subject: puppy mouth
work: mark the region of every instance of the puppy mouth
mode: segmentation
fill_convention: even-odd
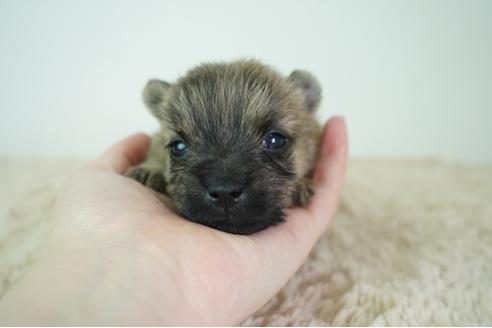
[[[230,220],[231,218],[230,209],[229,211],[229,206],[226,204],[225,204],[222,210],[219,210],[224,212],[224,214],[223,219],[226,220]]]
[[[231,193],[232,198],[226,198],[225,201],[219,201],[217,195],[210,195],[218,201],[206,197],[205,191],[195,193],[181,194],[181,197],[174,198],[177,212],[185,218],[191,221],[213,228],[227,232],[237,234],[250,234],[264,229],[283,221],[285,205],[281,197],[282,189],[277,190],[271,189],[267,191],[255,189],[248,189],[240,197],[236,197]]]
[[[189,215],[183,214],[188,220],[216,229],[229,233],[247,235],[260,231],[283,221],[283,212],[280,208],[278,211],[262,215],[263,216],[238,216],[224,210],[220,214],[215,211],[212,213],[201,213],[198,215]]]
[[[244,214],[242,210],[237,209],[235,205],[228,204],[224,204],[224,206],[210,206],[207,217],[208,215],[213,216],[213,218],[217,221],[227,221],[232,222],[230,221],[240,220],[240,216]]]
[[[176,210],[188,220],[226,232],[237,234],[250,234],[264,229],[283,221],[284,214],[281,205],[268,205],[264,200],[239,202],[234,206],[226,206],[222,207],[195,200],[183,202],[183,206]]]

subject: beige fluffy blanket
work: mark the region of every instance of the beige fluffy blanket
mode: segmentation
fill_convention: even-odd
[[[330,228],[321,239],[304,265],[283,289],[260,311],[245,321],[242,325],[492,325],[492,167],[467,165],[425,160],[358,159],[351,161],[341,206]],[[48,236],[50,223],[50,208],[63,175],[80,161],[35,161],[0,158],[0,297],[18,279],[36,256],[38,250]]]

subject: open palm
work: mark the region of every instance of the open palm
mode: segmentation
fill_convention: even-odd
[[[336,208],[341,187],[343,183],[347,156],[347,140],[344,119],[334,118],[326,124],[315,175],[315,194],[308,208],[294,208],[287,211],[286,222],[249,236],[233,235],[185,220],[174,213],[161,201],[162,197],[150,189],[122,175],[127,168],[142,161],[148,148],[149,138],[141,134],[130,137],[115,145],[99,158],[71,175],[66,181],[57,201],[53,237],[48,248],[59,255],[51,256],[64,260],[59,270],[73,272],[84,287],[90,286],[90,296],[83,297],[78,307],[50,317],[54,321],[66,323],[119,324],[137,323],[142,324],[212,324],[237,324],[264,304],[281,288],[300,266],[327,225]],[[81,287],[74,288],[80,297]],[[87,318],[87,312],[92,312],[92,318]],[[97,274],[86,273],[97,270]]]

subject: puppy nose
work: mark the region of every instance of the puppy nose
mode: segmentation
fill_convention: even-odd
[[[229,208],[235,206],[238,202],[242,194],[243,188],[242,184],[234,182],[230,180],[215,180],[207,186],[207,195],[208,201],[216,205],[220,206],[224,208]]]

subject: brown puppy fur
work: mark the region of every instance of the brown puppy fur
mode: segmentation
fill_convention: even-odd
[[[283,210],[288,207],[306,204],[311,196],[311,177],[317,152],[320,128],[313,114],[320,102],[321,92],[319,84],[311,74],[303,71],[295,71],[286,79],[271,68],[256,61],[249,60],[226,63],[214,63],[201,65],[191,70],[174,84],[156,80],[149,81],[144,91],[144,102],[161,124],[161,132],[154,136],[148,157],[144,163],[129,170],[127,175],[156,190],[169,196],[177,212],[186,218],[224,231],[247,235],[282,221]]]

